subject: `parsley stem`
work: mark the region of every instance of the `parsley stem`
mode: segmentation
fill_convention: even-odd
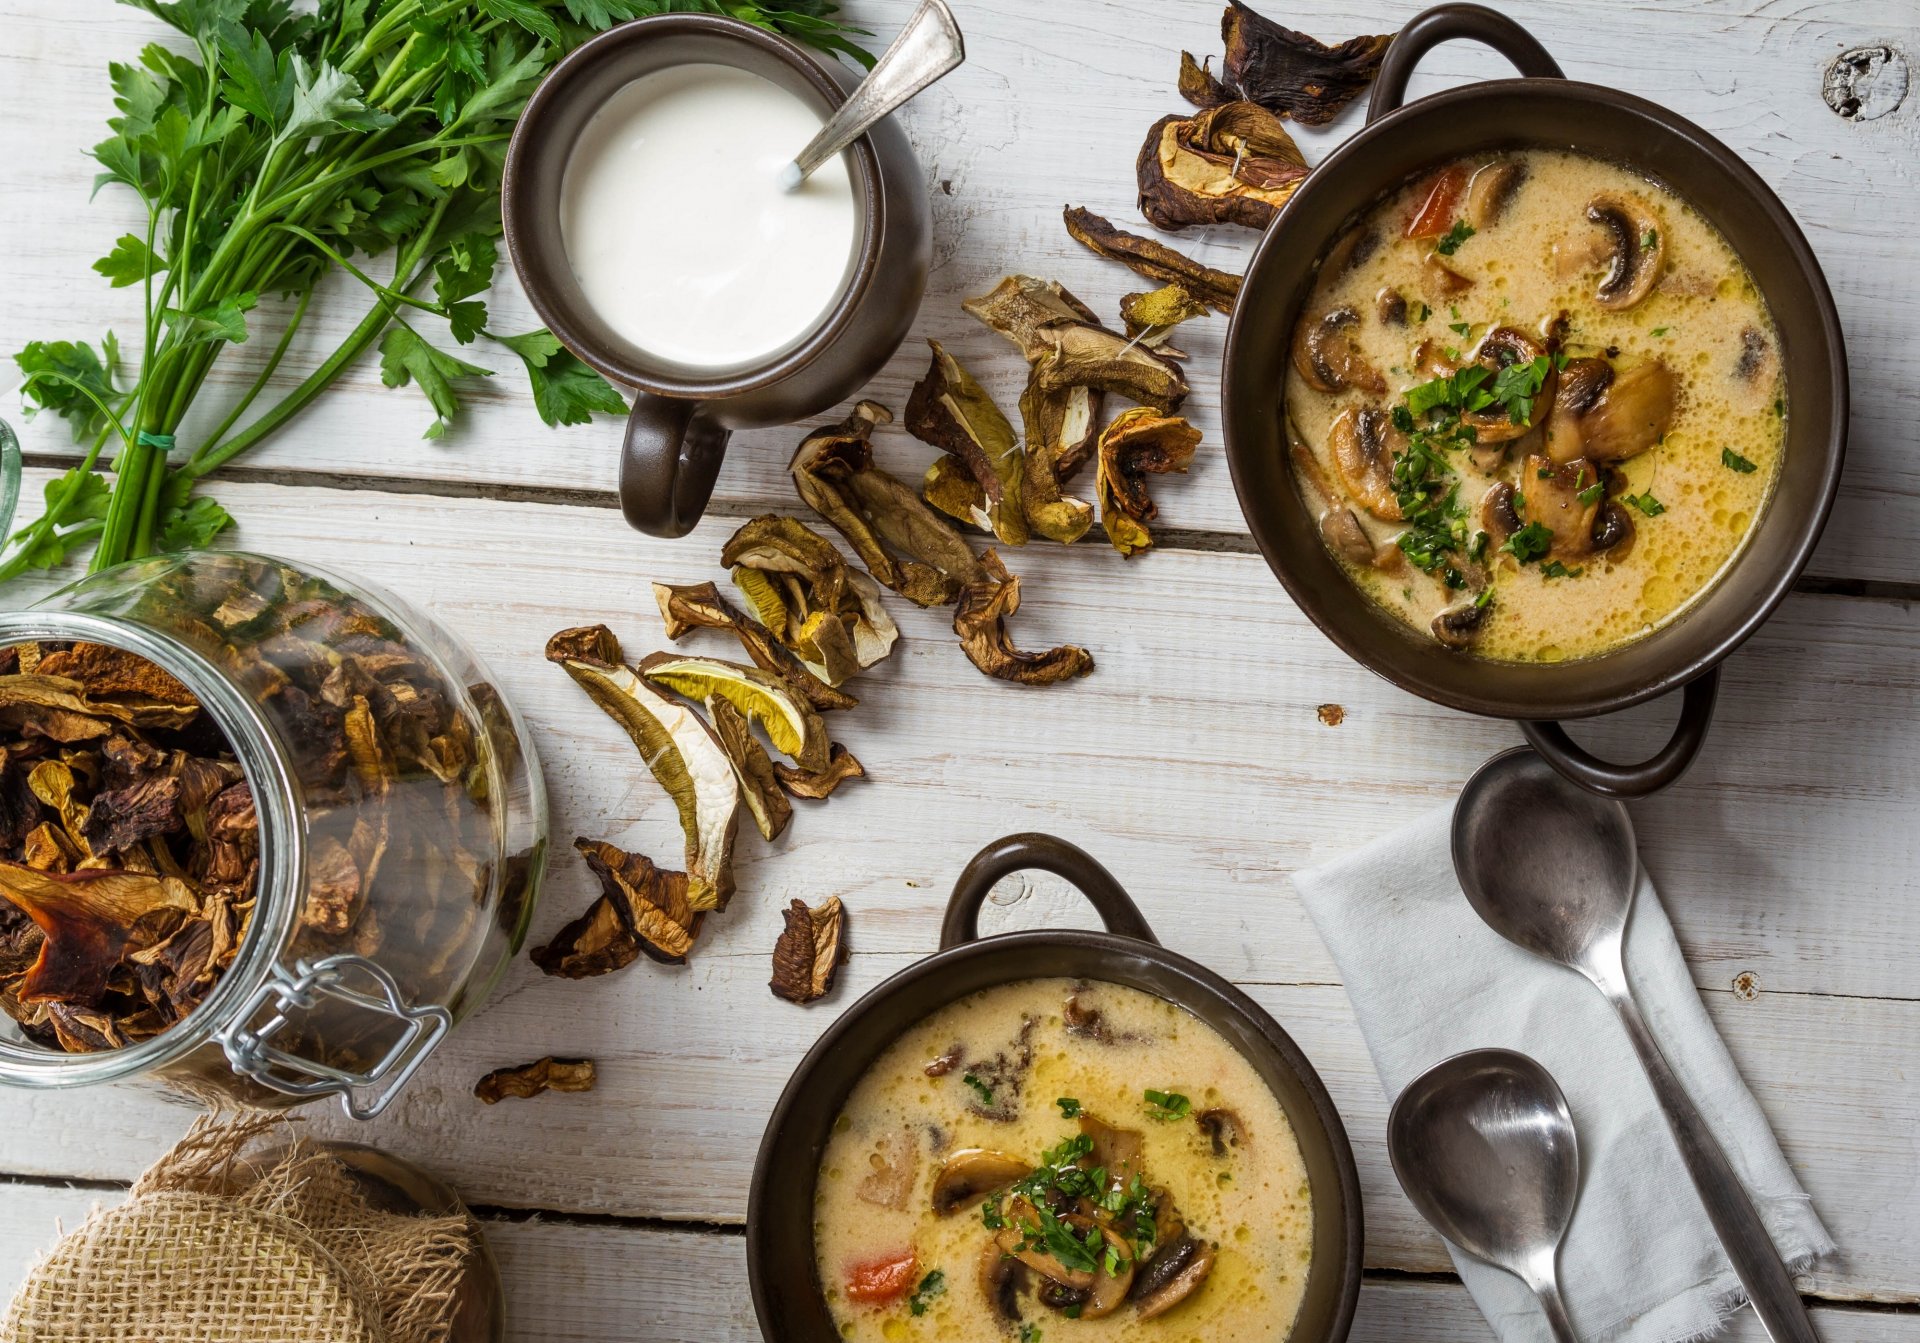
[[[310,284],[300,291],[295,305],[278,342],[265,364],[247,390],[215,428],[204,437],[201,449],[196,450],[189,460],[189,465],[200,460],[208,445],[219,442],[254,402],[277,370],[303,320],[313,294],[314,286]]]

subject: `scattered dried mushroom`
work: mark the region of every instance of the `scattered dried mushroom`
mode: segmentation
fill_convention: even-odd
[[[1251,100],[1275,115],[1288,117],[1304,125],[1324,125],[1371,83],[1392,38],[1391,34],[1358,36],[1330,48],[1310,36],[1264,18],[1237,0],[1230,0],[1221,20],[1225,53],[1219,78],[1183,51],[1178,84],[1181,94],[1198,107],[1213,107],[1238,99]]]
[[[811,910],[802,900],[793,900],[784,914],[785,927],[776,944],[772,957],[773,975],[769,987],[776,996],[801,1005],[818,999],[828,993],[839,965],[844,958],[843,938],[844,909],[838,897],[830,897]]]
[[[1153,124],[1137,159],[1140,213],[1161,229],[1176,230],[1195,225],[1232,224],[1260,230],[1270,224],[1308,172],[1303,155],[1279,118],[1254,102],[1236,101],[1212,106],[1192,116],[1170,115]]]
[[[1142,407],[1125,411],[1104,429],[1098,444],[1097,490],[1103,525],[1114,547],[1129,557],[1152,546],[1152,537],[1145,524],[1157,517],[1157,507],[1147,493],[1145,475],[1186,471],[1201,435],[1182,418],[1159,416],[1150,409]]]
[[[1084,648],[1065,644],[1039,654],[1015,650],[1005,627],[1005,619],[1018,611],[1020,599],[1020,580],[1008,573],[993,550],[982,556],[983,578],[965,588],[955,612],[953,626],[970,661],[989,676],[1028,685],[1047,685],[1087,675],[1093,670],[1094,660]]]
[[[1154,240],[1120,230],[1108,220],[1081,207],[1067,207],[1063,215],[1069,234],[1099,255],[1120,262],[1142,276],[1161,284],[1176,282],[1214,310],[1224,313],[1230,312],[1241,288],[1242,277],[1207,267]]]
[[[528,1099],[547,1091],[582,1092],[593,1090],[597,1081],[596,1065],[591,1059],[574,1059],[546,1056],[531,1063],[496,1069],[484,1075],[474,1087],[474,1096],[491,1106],[506,1098]]]

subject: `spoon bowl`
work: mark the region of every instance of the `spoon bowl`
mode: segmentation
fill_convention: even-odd
[[[1486,1049],[1460,1054],[1439,1063],[1406,1086],[1392,1106],[1388,1127],[1389,1154],[1397,1179],[1416,1209],[1442,1236],[1463,1251],[1520,1277],[1538,1296],[1556,1339],[1566,1343],[1574,1338],[1556,1287],[1555,1258],[1578,1197],[1579,1163],[1576,1134],[1564,1095],[1549,1073],[1530,1057],[1507,1050]]]

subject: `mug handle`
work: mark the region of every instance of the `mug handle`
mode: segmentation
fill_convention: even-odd
[[[1541,44],[1518,23],[1502,13],[1478,4],[1450,3],[1427,9],[1405,25],[1389,46],[1376,76],[1366,119],[1369,124],[1403,105],[1408,80],[1420,59],[1439,43],[1457,38],[1477,40],[1508,59],[1524,77],[1564,78],[1561,68]]]
[[[979,939],[978,912],[998,880],[1027,867],[1051,872],[1072,882],[1093,905],[1108,932],[1157,945],[1157,939],[1129,895],[1108,870],[1077,845],[1048,834],[1029,832],[1006,836],[985,846],[971,859],[957,880],[942,924],[940,948],[944,950]]]
[[[1713,666],[1685,686],[1680,719],[1669,741],[1657,754],[1638,764],[1620,765],[1599,759],[1574,742],[1559,721],[1523,721],[1520,728],[1530,745],[1564,777],[1598,795],[1626,801],[1647,796],[1674,783],[1690,767],[1702,747],[1715,707],[1721,669]]]
[[[702,403],[639,392],[634,402],[625,429],[619,479],[619,498],[624,517],[631,527],[653,536],[670,539],[686,535],[699,522],[713,490],[731,432],[709,418]]]

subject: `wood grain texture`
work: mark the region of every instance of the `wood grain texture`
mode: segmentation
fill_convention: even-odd
[[[485,1219],[482,1229],[499,1262],[508,1301],[508,1339],[515,1343],[752,1343],[760,1338],[744,1286],[744,1241],[736,1236],[637,1228]],[[1486,1323],[1458,1281],[1399,1281],[1374,1277],[1363,1284],[1351,1338],[1354,1343],[1480,1343],[1490,1336]],[[0,1203],[9,1213],[0,1226],[0,1301],[10,1297],[32,1257],[51,1246],[60,1231],[75,1229],[94,1205],[118,1203],[119,1193],[50,1188],[0,1188]],[[1911,1343],[1920,1337],[1920,1315],[1818,1302],[1811,1313],[1821,1337],[1863,1343]],[[1727,1343],[1764,1343],[1766,1335],[1750,1312],[1742,1311],[1719,1337]]]
[[[1920,259],[1920,183],[1910,168],[1920,147],[1920,91],[1889,116],[1855,123],[1831,113],[1820,95],[1822,69],[1843,47],[1890,41],[1920,56],[1920,15],[1908,0],[1788,7],[1757,0],[1675,1],[1605,8],[1587,0],[1539,0],[1518,14],[1575,77],[1652,97],[1695,121],[1749,160],[1802,222],[1836,292],[1850,346],[1855,406],[1849,472],[1814,573],[1857,579],[1920,582],[1920,460],[1914,454],[1912,387],[1920,382],[1920,312],[1908,281]],[[974,0],[964,14],[970,61],[906,112],[936,210],[937,263],[917,334],[939,338],[1011,409],[1024,374],[1013,350],[960,312],[957,303],[1015,269],[1059,278],[1104,313],[1139,282],[1068,241],[1058,219],[1063,203],[1083,204],[1136,228],[1131,167],[1147,125],[1182,104],[1172,86],[1178,50],[1218,51],[1215,0],[1075,0],[1050,6],[1044,24],[1015,0]],[[87,267],[136,221],[124,192],[88,200],[93,167],[79,151],[99,139],[111,107],[103,66],[164,33],[150,17],[100,1],[0,0],[0,244],[0,350],[35,337],[95,338],[110,326],[127,335],[138,313],[131,291],[112,291]],[[431,417],[415,393],[380,388],[375,361],[362,361],[286,435],[248,459],[251,469],[409,480],[438,491],[567,490],[610,504],[617,439],[611,426],[548,432],[533,417],[514,361],[491,358],[502,374],[476,390],[463,428],[442,444],[416,441]],[[1196,390],[1188,411],[1207,439],[1189,478],[1156,485],[1167,526],[1190,532],[1245,533],[1218,440],[1217,368],[1224,321],[1211,317],[1184,334]],[[782,470],[799,432],[766,429],[738,436],[719,486],[721,506],[737,511],[791,498]],[[366,308],[345,278],[319,300],[282,371],[288,384],[316,364]],[[1419,6],[1298,0],[1280,17],[1328,38],[1398,25]],[[1497,56],[1476,47],[1447,47],[1428,57],[1412,92],[1507,73]],[[1242,267],[1253,235],[1223,228],[1186,236],[1180,244],[1219,267]],[[224,355],[207,407],[216,413],[254,375],[270,344]],[[870,391],[898,411],[927,354],[916,336]],[[504,265],[494,313],[498,330],[523,331],[535,321]],[[934,455],[897,429],[881,435],[882,456],[913,477]],[[1302,147],[1315,162],[1360,124],[1358,105],[1325,131],[1302,131]],[[889,34],[905,5],[851,0],[849,11]],[[62,425],[38,423],[25,439],[33,453],[70,453]]]
[[[1347,1118],[1361,1161],[1374,1266],[1432,1272],[1446,1263],[1393,1184],[1381,1145],[1385,1105],[1332,964],[1284,879],[1296,867],[1343,852],[1446,800],[1478,759],[1518,737],[1513,728],[1428,707],[1347,663],[1272,587],[1258,559],[1238,554],[1152,553],[1123,570],[1079,548],[1028,566],[1032,597],[1016,621],[1023,644],[1080,639],[1101,663],[1088,680],[1040,692],[989,682],[964,662],[939,616],[891,603],[906,635],[894,659],[856,686],[863,705],[830,721],[873,776],[800,813],[777,846],[743,838],[739,897],[708,926],[688,968],[638,965],[602,981],[552,981],[519,961],[487,1010],[453,1037],[387,1118],[360,1129],[318,1112],[314,1123],[429,1160],[485,1204],[638,1217],[738,1222],[763,1120],[796,1061],[837,1009],[933,946],[948,884],[979,844],[1014,829],[1050,829],[1086,845],[1129,883],[1165,942],[1247,985],[1303,1043]],[[1920,1023],[1920,926],[1904,888],[1917,857],[1910,810],[1920,767],[1920,613],[1891,602],[1800,596],[1732,663],[1713,742],[1695,774],[1638,813],[1648,861],[1738,1060],[1849,1258],[1821,1288],[1843,1297],[1914,1298],[1910,1242],[1920,1166],[1907,1129],[1920,1097],[1901,1059]],[[538,651],[560,625],[605,618],[636,657],[662,642],[647,582],[709,579],[728,525],[713,520],[679,544],[636,539],[606,510],[241,484],[231,491],[257,542],[291,558],[340,562],[430,608],[475,646],[531,721],[545,762],[559,840],[586,833],[669,860],[679,851],[673,812],[624,739]],[[177,1107],[129,1092],[43,1096],[3,1093],[0,1138],[0,1168],[40,1175],[128,1179],[186,1125]],[[763,988],[782,905],[829,894],[847,901],[854,957],[835,996],[811,1010],[777,1002]],[[600,1059],[598,1092],[483,1108],[467,1094],[481,1072],[551,1051]],[[996,896],[994,928],[1089,922],[1088,911],[1055,882],[1011,879]],[[535,928],[546,935],[586,904],[590,880],[563,851]],[[1666,727],[1656,710],[1590,735],[1623,748]],[[1729,992],[1741,971],[1761,986],[1751,1003]],[[1337,729],[1315,713],[1326,702],[1347,710]],[[524,1158],[529,1123],[540,1132],[540,1158]]]

